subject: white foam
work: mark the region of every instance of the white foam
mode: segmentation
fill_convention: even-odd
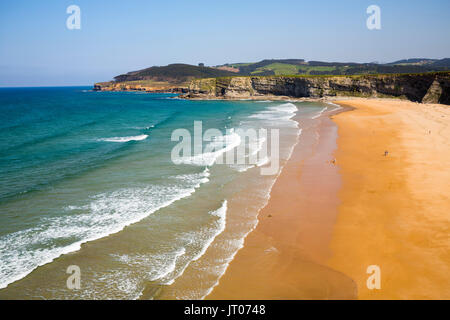
[[[198,188],[201,184],[209,182],[209,178],[210,174],[209,169],[210,168],[206,167],[203,172],[199,173],[189,174],[178,175],[173,177],[174,178],[181,181],[185,182],[192,183],[194,184],[194,188]]]
[[[205,243],[201,251],[194,257],[192,261],[196,261],[202,257],[216,237],[224,231],[226,226],[227,201],[228,200],[224,200],[221,206],[221,207],[214,211],[208,213],[219,218],[218,219],[214,224],[215,225],[215,229],[212,234],[209,238]]]
[[[236,164],[234,165],[230,165],[231,168],[237,171],[243,173],[241,172],[245,172],[250,169],[256,166],[252,165]]]
[[[202,295],[200,299],[202,300],[206,298],[220,282],[221,277],[224,275],[229,266],[231,262],[239,251],[239,250],[243,248],[246,237],[256,228],[259,222],[258,216],[256,220],[250,229],[239,239],[235,239],[229,242],[229,247],[234,247],[233,253],[228,257],[224,259],[222,264],[216,267],[217,281]],[[266,201],[261,207],[259,211],[263,209],[269,202],[271,195],[272,189],[274,185],[281,173],[284,167],[283,165],[280,169],[276,177],[272,182],[267,193]],[[289,153],[286,163],[291,158],[293,151],[298,144],[302,129],[298,129],[296,141],[292,146]]]
[[[250,119],[256,119],[265,121],[275,125],[279,124],[283,126],[293,126],[297,127],[298,125],[296,121],[292,120],[298,110],[296,106],[292,103],[285,103],[278,105],[269,107],[265,110],[249,116]]]
[[[329,104],[336,107],[337,108],[335,108],[332,110],[329,111],[331,112],[342,109],[343,108],[339,105],[332,102],[327,102],[327,104]]]
[[[184,266],[172,274],[168,273],[166,274],[166,278],[160,278],[161,282],[165,285],[169,285],[173,284],[175,280],[181,276],[190,264],[192,262],[199,260],[207,251],[217,236],[221,234],[225,230],[226,224],[227,200],[223,200],[221,207],[216,210],[208,212],[212,216],[217,217],[217,219],[211,223],[208,227],[203,228],[203,229],[200,233],[196,232],[191,232],[183,234],[180,238],[180,242],[186,242],[190,245],[200,245],[200,248],[189,260],[185,262]]]
[[[259,160],[258,161],[256,164],[257,167],[260,167],[265,165],[271,162],[270,161],[270,160],[267,156]]]
[[[33,228],[23,230],[0,237],[0,289],[24,277],[36,268],[52,261],[63,254],[79,250],[83,243],[99,239],[122,230],[127,226],[137,222],[158,210],[171,204],[176,201],[189,196],[202,184],[208,181],[209,172],[205,169],[202,174],[194,174],[182,183],[175,183],[171,185],[159,186],[153,185],[141,187],[121,189],[113,192],[99,194],[88,199],[89,203],[84,205],[65,207],[67,211],[78,210],[82,212],[50,218],[43,218],[40,224]],[[54,242],[64,240],[68,243],[72,239],[79,239],[64,246],[50,245]]]
[[[131,127],[132,129],[141,130],[150,130],[150,129],[155,127],[155,125],[148,125],[150,126],[138,127]]]
[[[336,108],[330,109],[332,110],[328,110],[327,111],[328,107],[324,107],[320,112],[312,117],[310,118],[312,119],[316,119],[320,117],[324,112],[332,112],[343,108],[339,105],[332,102],[326,102],[326,104],[328,104],[335,107]]]
[[[114,272],[95,272],[92,277],[93,277],[94,281],[83,282],[82,287],[84,289],[77,292],[77,298],[85,300],[111,299],[111,292],[114,292],[114,299],[124,299],[129,300],[134,299],[138,299],[143,289],[142,282],[130,268],[124,269],[115,269]],[[102,283],[102,288],[99,290],[98,286],[96,286],[99,282]],[[61,292],[61,295],[64,296],[65,292]]]
[[[294,113],[298,111],[298,108],[292,103],[285,103],[277,106],[271,107],[269,109],[282,112]]]
[[[268,164],[271,160],[270,161],[269,157],[265,156],[265,157],[260,159],[255,163],[257,164],[247,165],[231,165],[230,167],[239,172],[245,172],[250,169],[263,166]]]
[[[231,255],[223,259],[221,265],[217,265],[215,272],[217,276],[217,281],[200,297],[200,301],[206,298],[213,290],[219,283],[221,278],[225,273],[229,265],[239,251],[239,250],[243,248],[246,237],[255,229],[259,221],[257,219],[248,232],[245,233],[242,238],[230,240],[227,244],[227,248],[233,248]]]
[[[325,102],[328,104],[338,107],[339,107],[341,106],[337,104],[332,102]]]
[[[102,138],[97,140],[99,141],[112,142],[116,142],[120,143],[132,141],[141,141],[147,139],[148,135],[142,134],[144,135],[132,136],[120,137]]]
[[[147,281],[158,281],[174,271],[178,262],[186,254],[186,250],[183,246],[175,248],[168,248],[166,251],[153,254],[111,254],[111,257],[122,265],[115,265],[114,272],[103,271],[97,272],[92,276],[93,281],[83,282],[83,290],[79,292],[78,298],[85,299],[110,299],[113,291],[115,299],[137,299],[141,296]],[[101,283],[101,290],[99,290],[98,283]]]
[[[265,141],[266,141],[266,139],[265,137],[261,137],[254,141],[253,140],[249,142],[249,152],[251,155],[255,155],[259,153],[262,149]]]
[[[217,159],[225,153],[232,150],[237,147],[241,144],[241,137],[236,133],[230,130],[231,133],[226,135],[222,137],[217,138],[207,146],[206,150],[214,150],[197,155],[189,157],[183,157],[178,159],[174,159],[174,164],[187,164],[201,166],[211,166],[215,163]]]
[[[327,107],[325,107],[315,115],[312,117],[311,118],[311,119],[315,119],[319,118],[322,114],[323,112],[327,110]]]
[[[150,255],[140,255],[138,254],[130,256],[128,255],[119,255],[115,256],[115,259],[129,266],[134,266],[140,268],[145,268],[146,278],[150,281],[155,281],[159,279],[163,278],[174,271],[176,267],[177,260],[186,253],[186,249],[182,247],[172,251]]]

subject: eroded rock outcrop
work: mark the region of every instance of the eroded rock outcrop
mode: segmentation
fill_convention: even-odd
[[[133,91],[152,92],[175,93],[187,93],[188,91],[186,87],[179,86],[175,85],[155,86],[143,85],[138,83],[128,82],[118,82],[112,81],[110,82],[106,82],[98,83],[94,84],[93,89],[95,91]]]
[[[384,75],[333,76],[274,76],[234,77],[199,79],[191,81],[187,94],[182,97],[189,98],[215,99],[219,98],[228,99],[264,98],[264,96],[284,96],[296,98],[316,98],[342,96],[369,97],[396,97],[418,102],[450,104],[450,72],[441,72],[437,73]]]

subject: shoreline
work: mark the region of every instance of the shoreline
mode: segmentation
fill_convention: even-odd
[[[446,276],[449,271],[449,247],[450,209],[448,200],[450,175],[445,165],[450,159],[447,139],[450,135],[445,119],[450,117],[450,109],[444,105],[422,104],[394,99],[362,99],[331,100],[330,103],[343,107],[330,115],[328,111],[318,117],[318,143],[307,156],[304,148],[312,141],[306,137],[311,130],[302,130],[302,143],[297,144],[291,157],[273,186],[268,203],[259,213],[259,224],[247,237],[243,247],[236,255],[218,284],[206,299],[441,299],[450,298],[450,283]],[[379,264],[382,272],[381,290],[369,290],[366,285],[368,266]],[[426,183],[427,190],[414,189],[423,179]],[[330,134],[330,128],[336,128],[335,135]],[[430,138],[434,131],[439,137]],[[429,125],[429,129],[422,128],[424,123]],[[388,148],[388,156],[383,155]]]
[[[305,118],[295,117],[291,119],[301,123],[301,134],[297,139],[272,185],[265,204],[256,211],[257,225],[244,236],[243,245],[233,256],[216,285],[202,298],[213,299],[439,299],[450,297],[450,282],[445,276],[448,272],[450,259],[448,233],[450,229],[450,191],[446,183],[450,178],[450,173],[445,165],[450,159],[448,119],[450,115],[449,106],[414,103],[392,99],[350,99],[321,101],[331,106]],[[104,249],[110,240],[118,246],[135,240],[133,230],[146,224],[142,223],[105,239],[83,244],[84,251],[58,257],[56,266],[49,264],[32,272],[38,281],[61,264],[65,264],[86,253],[92,256]],[[382,291],[370,291],[366,289],[367,265],[381,265],[382,275]],[[234,203],[230,200],[231,211],[242,214],[226,220],[232,230],[243,223],[247,211],[239,210],[249,201],[248,195]],[[151,287],[142,298],[159,297],[158,288]],[[192,280],[180,284],[190,288],[199,265],[194,263]],[[27,283],[27,279],[13,285],[12,292]],[[172,287],[163,298],[171,297]],[[250,195],[255,189],[247,188]]]
[[[300,98],[288,96],[276,95],[256,95],[243,98],[233,97],[226,97],[222,96],[210,97],[206,96],[202,97],[187,97],[179,96],[173,97],[185,100],[200,101],[267,101],[276,102],[280,101],[291,102],[313,102],[332,103],[336,101],[359,100],[372,100],[395,101],[402,101],[420,104],[423,104],[420,102],[414,102],[409,100],[405,98],[383,97],[375,97],[377,96],[369,97],[347,96],[325,96],[320,98],[308,97],[300,97]],[[129,91],[116,91],[119,92],[131,92]]]
[[[220,198],[227,201],[226,220],[231,232],[221,232],[213,238],[212,242],[204,242],[201,247],[195,243],[191,246],[191,240],[186,236],[181,238],[180,250],[169,252],[166,261],[173,263],[153,267],[151,259],[144,263],[148,257],[155,257],[153,249],[161,238],[148,231],[157,226],[154,222],[166,217],[169,212],[172,217],[184,220],[186,208],[189,208],[190,220],[197,216],[209,218],[212,223],[219,215],[211,212],[222,209],[223,205],[211,206],[212,201],[210,190],[215,192],[223,181],[220,176],[227,167],[222,168],[218,167],[211,168],[210,174],[219,178],[210,179],[208,185],[196,191],[194,195],[161,210],[134,224],[130,225],[122,231],[82,245],[81,249],[55,258],[52,263],[48,263],[33,270],[29,275],[11,284],[0,292],[0,296],[7,299],[25,297],[36,292],[42,292],[42,294],[30,296],[37,299],[44,297],[48,299],[63,297],[89,298],[93,297],[106,298],[175,299],[179,297],[200,299],[203,295],[203,289],[209,289],[210,283],[214,283],[223,266],[227,267],[228,255],[224,260],[221,250],[233,250],[236,246],[240,247],[241,231],[253,225],[253,216],[244,224],[249,212],[255,216],[268,197],[268,192],[262,188],[263,184],[271,185],[275,177],[263,177],[257,174],[258,184],[253,183],[253,174],[251,170],[246,174],[235,174],[241,178],[226,186]],[[66,280],[65,265],[78,265],[83,272],[83,290],[71,292],[65,289]],[[280,129],[284,132],[281,142],[284,151],[280,153],[282,163],[285,163],[294,141],[297,137],[297,129],[290,126]],[[123,281],[135,281],[129,291],[123,290],[120,282],[98,281],[98,274],[106,273],[107,277],[110,270],[118,270],[117,274],[127,274]],[[140,281],[141,274],[158,271],[158,278]],[[176,219],[162,220],[165,230]],[[239,188],[245,188],[248,196],[240,196]],[[45,276],[50,273],[55,274],[55,278],[50,282]],[[205,266],[213,265],[209,272],[205,272]],[[255,110],[266,111],[265,107],[261,105]],[[202,237],[195,237],[200,240],[206,240],[202,229]],[[203,282],[198,284],[198,276],[202,277]],[[172,242],[161,240],[161,245]],[[172,241],[171,234],[167,233],[167,238]],[[295,120],[289,119],[289,123],[295,124]],[[182,223],[174,228],[182,229]],[[192,231],[191,224],[186,230]],[[193,255],[199,247],[201,251]],[[216,222],[225,221],[222,217]],[[216,227],[211,223],[207,226]],[[94,273],[91,268],[96,268]],[[134,290],[139,293],[134,295]],[[241,215],[244,211],[247,215]],[[127,296],[131,292],[133,296]]]
[[[98,90],[92,89],[91,92],[113,92],[122,93],[126,92],[131,93],[155,94],[153,93],[170,94],[177,94],[173,99],[179,99],[197,101],[270,101],[275,102],[279,101],[294,102],[313,102],[332,103],[336,101],[371,100],[377,100],[398,102],[399,101],[409,102],[417,104],[425,104],[427,103],[412,101],[404,97],[372,96],[363,96],[341,95],[317,97],[297,97],[278,95],[255,95],[244,97],[216,96],[212,97],[207,95],[195,97],[188,97],[176,90],[175,91],[155,90],[151,91],[145,90]]]
[[[289,159],[273,186],[266,206],[260,210],[258,217],[259,222],[255,229],[247,236],[243,247],[236,255],[218,284],[206,299],[354,299],[356,287],[352,280],[343,274],[328,267],[325,263],[330,254],[326,246],[326,239],[330,238],[336,214],[337,197],[340,181],[336,167],[332,162],[333,142],[336,138],[336,126],[327,116],[345,111],[345,109],[324,112],[317,118],[302,122],[302,134]],[[322,178],[331,181],[325,193],[335,196],[325,197],[321,184]],[[312,212],[320,212],[320,215],[308,214]],[[307,214],[298,215],[299,210]],[[297,241],[303,243],[301,246],[296,245]]]

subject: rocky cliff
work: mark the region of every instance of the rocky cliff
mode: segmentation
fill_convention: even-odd
[[[189,98],[216,99],[218,98],[229,99],[263,98],[267,96],[283,96],[295,98],[316,98],[342,96],[369,97],[395,97],[418,102],[450,104],[450,72],[438,72],[436,73],[409,74],[368,75],[348,76],[271,76],[229,77],[192,80],[188,88],[188,93],[182,97]]]
[[[146,83],[142,81],[132,81],[118,82],[113,81],[107,82],[95,83],[93,87],[93,91],[134,91],[153,92],[176,93],[188,93],[187,86],[182,85],[178,85],[167,83]]]

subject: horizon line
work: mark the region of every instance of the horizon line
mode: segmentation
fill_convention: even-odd
[[[4,89],[25,88],[44,88],[69,87],[93,87],[93,85],[91,84],[89,85],[30,85],[32,86],[28,85],[22,86],[24,85],[14,86],[4,86],[0,85],[0,89]]]

